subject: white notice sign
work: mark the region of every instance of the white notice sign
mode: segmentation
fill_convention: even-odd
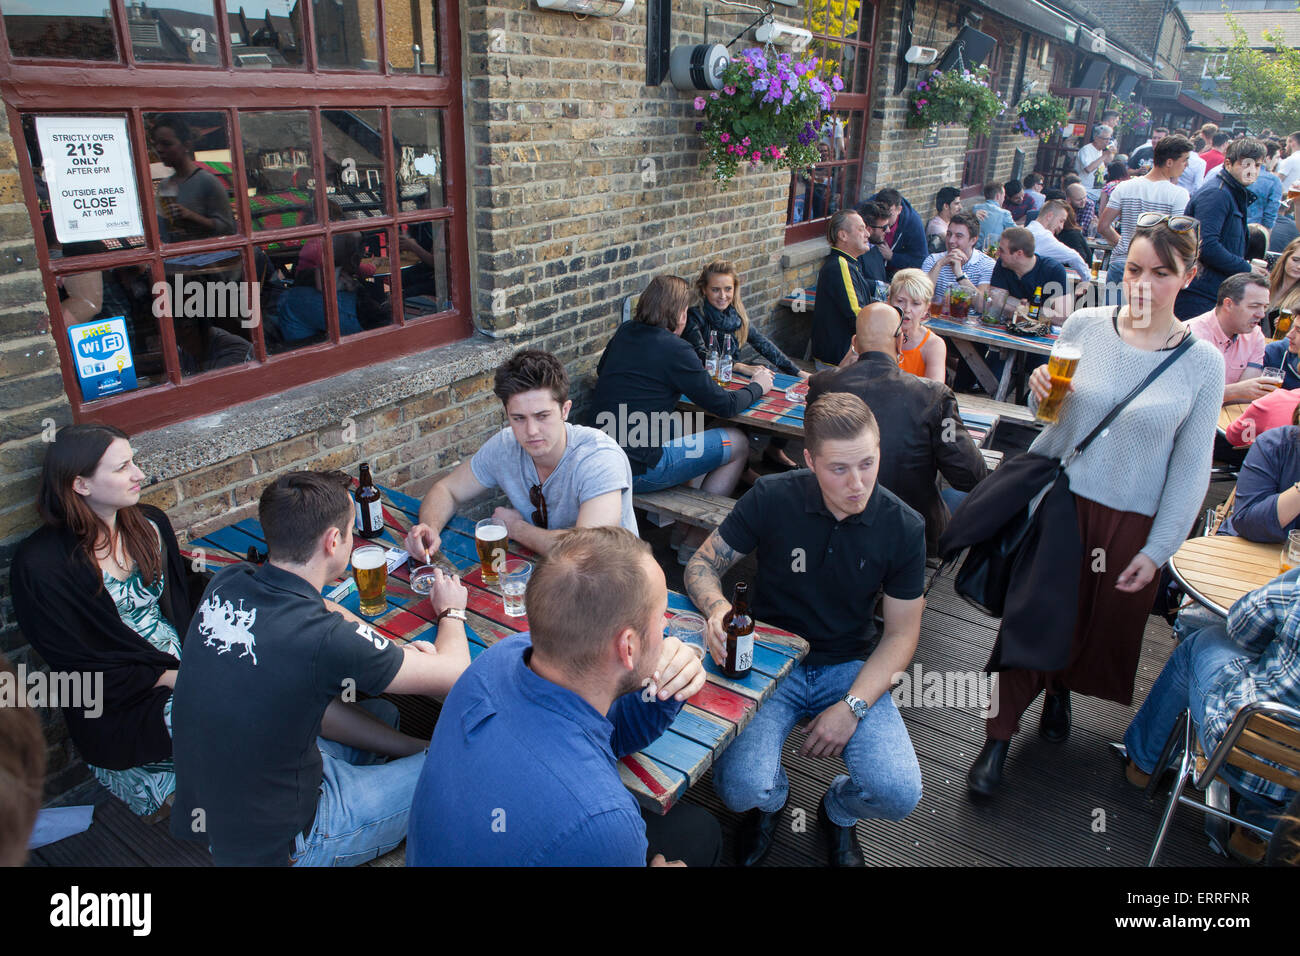
[[[125,118],[97,117],[37,116],[36,123],[56,236],[63,243],[133,236],[143,233],[130,143]]]

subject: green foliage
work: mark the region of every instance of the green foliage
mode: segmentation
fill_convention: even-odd
[[[1300,49],[1288,47],[1284,34],[1279,31],[1268,31],[1263,35],[1275,48],[1271,51],[1254,50],[1250,47],[1246,31],[1232,14],[1225,11],[1225,20],[1233,35],[1232,45],[1225,48],[1228,55],[1226,71],[1230,78],[1221,81],[1219,90],[1234,110],[1246,116],[1252,126],[1267,127],[1286,132],[1300,128]]]
[[[1063,128],[1069,117],[1068,106],[1065,100],[1047,93],[1036,93],[1024,98],[1018,106],[1019,121],[1016,128],[1026,135],[1046,140]]]
[[[967,126],[973,135],[988,134],[992,120],[1006,109],[1007,103],[990,87],[988,68],[982,65],[973,70],[940,72],[936,70],[921,78],[910,92],[907,125],[911,128],[923,128],[935,124],[961,124]]]

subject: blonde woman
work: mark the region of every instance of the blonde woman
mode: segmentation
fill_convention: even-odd
[[[903,340],[898,364],[904,371],[942,383],[946,383],[946,345],[943,339],[923,326],[934,292],[934,284],[921,269],[908,268],[897,272],[889,287],[888,302],[900,311],[903,321]]]
[[[1270,317],[1274,318],[1281,309],[1285,308],[1294,311],[1300,311],[1300,238],[1290,242],[1285,248],[1271,270],[1269,276],[1270,297],[1269,308]]]

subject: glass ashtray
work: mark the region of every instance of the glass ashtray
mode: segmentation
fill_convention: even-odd
[[[423,565],[415,568],[410,572],[409,583],[413,592],[423,595],[429,594],[434,586],[436,566],[432,565]]]

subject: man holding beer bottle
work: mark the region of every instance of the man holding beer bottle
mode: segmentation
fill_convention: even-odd
[[[347,568],[353,545],[354,506],[346,487],[318,473],[294,472],[275,480],[261,495],[258,514],[269,546],[267,564],[236,564],[215,574],[189,628],[185,669],[176,677],[172,722],[176,785],[172,835],[209,845],[217,865],[357,865],[393,849],[405,837],[410,803],[423,761],[424,741],[396,731],[397,710],[390,702],[374,699],[355,705],[357,692],[444,695],[470,663],[463,623],[467,592],[456,577],[436,571],[430,599],[440,617],[436,642],[416,641],[399,648],[349,612],[328,608],[320,591]]]
[[[691,600],[707,616],[710,653],[721,666],[725,653],[724,619],[731,607],[722,590],[721,577],[746,554],[757,552],[758,575],[750,594],[752,617],[799,634],[809,640],[812,649],[714,766],[714,788],[733,811],[748,811],[737,836],[737,860],[751,866],[764,859],[782,820],[790,785],[780,759],[783,742],[800,718],[812,717],[801,753],[815,758],[843,757],[851,773],[837,776],[819,804],[818,815],[832,866],[865,866],[854,828],[861,818],[904,819],[921,799],[921,777],[914,749],[890,693],[894,675],[906,669],[915,651],[924,603],[925,539],[923,518],[877,482],[880,439],[876,420],[862,399],[847,393],[827,393],[808,406],[805,421],[805,460],[809,469],[761,477],[689,562],[683,577]],[[884,628],[873,650],[875,604],[882,587]]]
[[[407,535],[406,548],[413,557],[423,562],[440,547],[440,532],[455,514],[494,488],[501,488],[512,506],[496,508],[493,515],[512,539],[538,553],[546,553],[564,529],[618,524],[637,534],[632,505],[632,473],[626,454],[614,439],[601,430],[567,423],[571,405],[568,375],[558,358],[544,351],[528,349],[516,353],[495,371],[494,392],[503,404],[509,425],[432,487],[420,505],[419,521]]]

